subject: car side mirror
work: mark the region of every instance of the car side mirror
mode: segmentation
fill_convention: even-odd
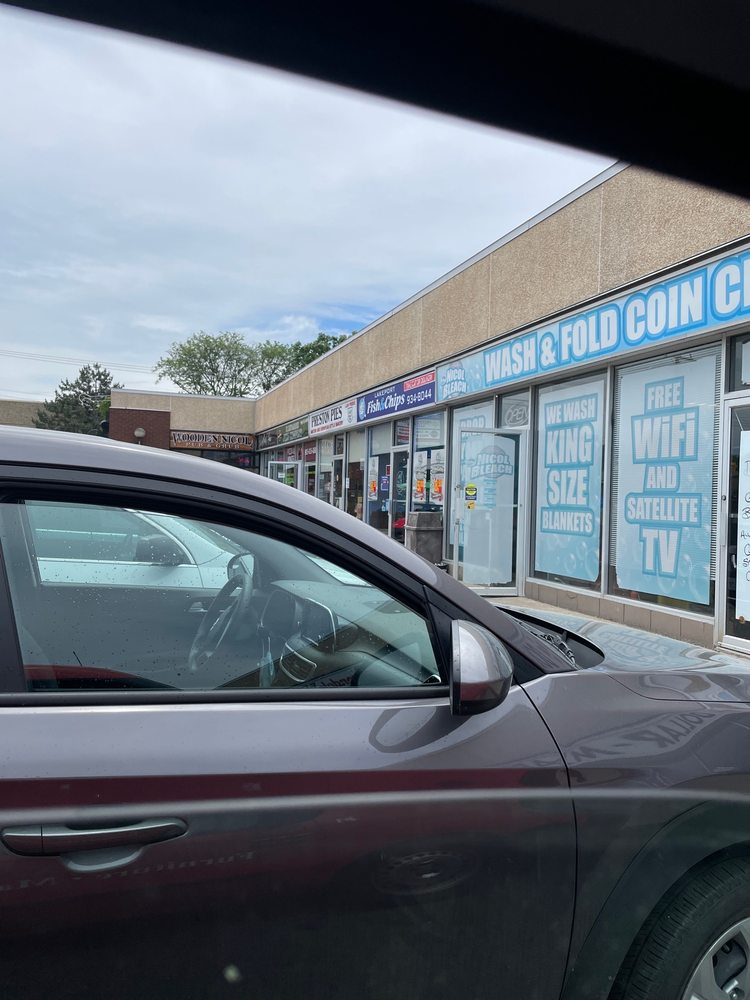
[[[450,692],[452,714],[463,716],[483,713],[501,704],[509,692],[513,675],[513,662],[506,648],[498,638],[482,626],[468,621],[454,620],[452,624],[452,658]]]
[[[136,546],[135,561],[166,566],[176,566],[187,562],[186,557],[177,544],[168,538],[157,534],[140,537]]]

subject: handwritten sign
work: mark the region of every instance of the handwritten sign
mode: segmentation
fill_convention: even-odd
[[[735,615],[737,619],[750,620],[750,431],[742,431],[740,437],[739,474],[738,487],[736,577],[736,606]]]

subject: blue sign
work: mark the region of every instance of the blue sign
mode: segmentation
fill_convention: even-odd
[[[662,366],[621,373],[618,441],[617,584],[622,589],[655,594],[707,605],[710,599],[710,576],[715,410],[716,356],[687,358]]]
[[[539,392],[535,565],[536,570],[558,576],[591,582],[598,578],[600,567],[600,531],[602,496],[602,457],[604,384],[601,378],[589,382],[543,389]]]
[[[431,371],[358,397],[357,402],[357,421],[361,422],[394,415],[406,411],[433,404],[436,400],[435,389],[435,371]]]
[[[562,371],[601,359],[624,355],[653,344],[667,342],[688,333],[703,333],[730,325],[750,314],[750,252],[724,258],[671,279],[619,297],[593,309],[569,316],[528,333],[509,338],[499,343],[437,369],[437,398],[440,402],[516,382],[534,376]]]

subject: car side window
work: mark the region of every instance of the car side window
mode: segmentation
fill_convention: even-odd
[[[23,504],[0,504],[0,530],[26,679],[30,690],[161,688],[166,690],[404,688],[442,682],[426,615],[328,557],[258,532],[177,516],[124,508],[29,500]],[[169,560],[167,544],[146,554],[143,533],[134,542],[143,555],[153,559],[154,580],[129,571],[124,578],[111,553],[125,550],[127,530],[142,523],[163,531],[153,535],[184,548],[191,565]],[[98,552],[107,571],[90,572]],[[50,565],[64,563],[64,571],[50,572]]]

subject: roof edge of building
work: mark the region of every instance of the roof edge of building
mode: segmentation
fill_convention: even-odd
[[[238,401],[255,403],[258,397],[232,396],[227,396],[206,394],[192,393],[176,391],[145,389],[131,389],[124,387],[111,390],[111,397],[118,393],[124,393],[130,395],[146,395],[184,399],[204,399]]]
[[[403,301],[327,352],[292,374],[259,398],[262,398],[289,382],[327,357],[346,346],[350,342],[366,334],[386,320],[390,318],[502,247],[530,230],[632,165],[624,161],[617,161],[608,167],[492,243],[419,290]]]

